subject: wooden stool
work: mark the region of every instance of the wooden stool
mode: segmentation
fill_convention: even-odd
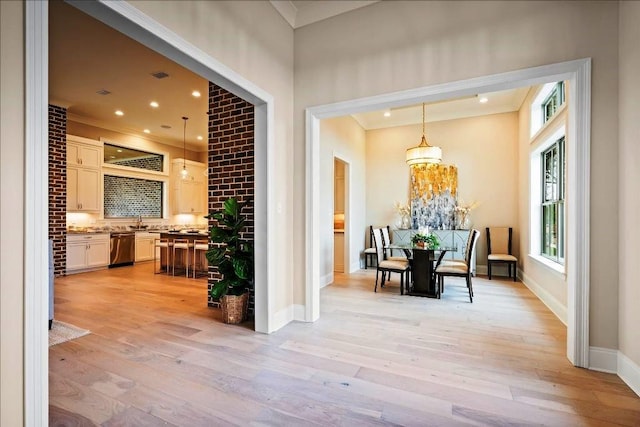
[[[208,240],[203,239],[199,240],[195,240],[193,248],[193,278],[197,278],[197,273],[198,251],[203,251],[206,253],[209,247],[209,243]],[[205,273],[208,273],[208,265],[205,260],[205,265],[201,267],[201,271],[205,271]]]
[[[157,238],[154,242],[154,274],[162,273],[162,265],[161,261],[162,255],[162,249],[165,249],[166,265],[166,274],[169,274],[169,249],[172,245],[171,241],[167,238]],[[160,256],[160,269],[156,269],[156,262],[157,258],[156,253],[159,248]]]
[[[190,252],[189,250],[192,246],[188,239],[173,239],[173,250],[172,271],[173,269],[172,275],[176,276],[175,275],[176,257],[176,249],[184,251],[185,255],[185,260],[184,264],[185,268],[185,276],[189,278],[189,258]]]

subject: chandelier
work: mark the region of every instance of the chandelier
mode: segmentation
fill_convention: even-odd
[[[406,163],[409,165],[413,165],[431,163],[437,164],[441,162],[442,156],[442,150],[438,147],[432,146],[428,144],[425,135],[425,102],[422,105],[422,136],[420,144],[417,146],[406,150]]]

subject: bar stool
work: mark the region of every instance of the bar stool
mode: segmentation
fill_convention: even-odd
[[[169,250],[172,246],[172,242],[167,238],[156,238],[154,241],[154,274],[162,273],[162,250],[165,249],[166,269],[166,274],[169,274]],[[156,264],[158,249],[160,254],[160,269],[156,268]]]
[[[184,276],[189,277],[189,250],[192,246],[188,239],[173,239],[173,258],[172,267],[173,271],[172,273],[175,277],[176,253],[176,249],[184,251],[185,255],[185,260],[184,264],[186,272]]]
[[[203,251],[206,253],[209,247],[209,240],[201,239],[196,241],[195,239],[193,249],[194,249],[193,254],[193,278],[197,278],[197,273],[198,251]],[[207,264],[205,260],[205,265],[201,265],[201,271],[207,272]]]

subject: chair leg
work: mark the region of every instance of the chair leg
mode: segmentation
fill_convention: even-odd
[[[489,260],[488,265],[488,272],[489,280],[491,280],[492,276],[492,264]]]
[[[516,277],[517,273],[516,275],[517,270],[516,263],[513,263],[513,280],[515,283],[517,279]]]
[[[469,292],[469,296],[471,304],[473,301],[473,293],[471,280],[470,275],[467,275],[466,279]]]
[[[401,295],[404,295],[404,274],[402,273],[400,273],[400,289]]]
[[[375,283],[374,292],[377,292],[378,280],[379,274],[379,270],[377,270],[376,273],[376,279]]]

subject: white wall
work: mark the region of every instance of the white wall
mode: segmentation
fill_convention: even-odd
[[[23,403],[24,389],[23,356],[24,270],[23,266],[24,260],[24,142],[25,138],[24,127],[24,12],[22,3],[1,1],[0,6],[0,161],[0,301],[0,426],[23,426]]]
[[[521,232],[519,264],[523,274],[522,280],[566,324],[567,296],[567,289],[566,275],[550,268],[531,257],[530,220],[530,176],[531,170],[530,161],[532,152],[551,137],[555,131],[566,124],[569,111],[566,107],[559,111],[552,121],[532,138],[530,137],[531,104],[536,96],[538,88],[532,88],[525,99],[519,113],[519,178],[520,193],[524,196],[520,198],[519,220]],[[567,128],[566,139],[566,144],[575,143],[571,139],[571,130]],[[567,162],[572,162],[573,159],[566,158]],[[567,181],[567,187],[573,184]],[[568,99],[564,106],[568,106]],[[568,87],[565,93],[569,93]],[[574,207],[566,207],[571,210]]]
[[[274,148],[275,179],[269,183],[269,198],[277,208],[267,214],[275,220],[277,236],[269,236],[277,241],[277,253],[275,270],[274,297],[269,303],[276,312],[288,309],[293,302],[292,281],[294,252],[300,253],[304,252],[303,246],[293,242],[293,199],[303,197],[292,192],[294,170],[293,161],[292,119],[293,111],[293,31],[283,18],[267,1],[150,1],[130,0],[130,4],[238,73],[273,96],[275,112]],[[304,287],[301,281],[299,287]]]
[[[518,137],[518,112],[511,112],[477,117],[426,123],[426,133],[428,144],[440,147],[443,153],[443,164],[452,164],[458,166],[458,199],[466,204],[477,202],[478,206],[471,212],[472,226],[482,233],[477,245],[477,264],[486,265],[487,252],[486,247],[485,226],[510,226],[514,228],[514,237],[516,244],[519,238],[517,169]],[[390,224],[393,229],[398,216],[393,208],[395,200],[406,204],[409,197],[409,168],[405,161],[406,150],[419,144],[422,133],[422,124],[367,131],[367,149],[366,153],[367,167],[367,224],[380,225]],[[518,256],[518,246],[514,243],[515,255]]]
[[[345,240],[348,251],[347,259],[350,265],[345,265],[345,270],[351,272],[358,268],[360,264],[360,257],[364,246],[363,231],[368,228],[366,221],[366,201],[365,189],[368,185],[365,181],[366,174],[365,157],[365,131],[353,118],[349,117],[321,120],[320,131],[320,205],[322,209],[320,219],[320,277],[327,277],[333,273],[333,228],[334,182],[333,166],[335,156],[348,164],[345,182],[348,189],[348,198],[345,205]]]
[[[611,168],[618,163],[618,99],[618,50],[618,4],[614,2],[445,2],[382,2],[295,30],[295,89],[294,218],[295,247],[304,248],[305,158],[304,109],[308,107],[459,80],[570,60],[591,57],[592,63],[591,192],[590,321],[590,342],[594,347],[617,348],[618,311],[617,306],[617,281],[611,279],[611,266],[618,263],[618,218],[611,213],[612,207],[618,206],[618,180]],[[294,253],[296,302],[304,301],[305,270],[304,251]]]
[[[619,325],[620,351],[640,367],[640,311],[637,306],[640,301],[640,283],[638,279],[638,244],[640,240],[640,168],[638,164],[640,160],[640,121],[638,116],[640,109],[640,84],[638,80],[638,71],[640,67],[640,25],[640,3],[624,1],[620,6],[620,56],[619,105],[620,147],[618,172],[620,187],[620,202],[618,211],[620,220],[619,229],[620,240],[619,245],[619,302],[620,306]],[[615,215],[615,209],[610,209],[611,216]]]

